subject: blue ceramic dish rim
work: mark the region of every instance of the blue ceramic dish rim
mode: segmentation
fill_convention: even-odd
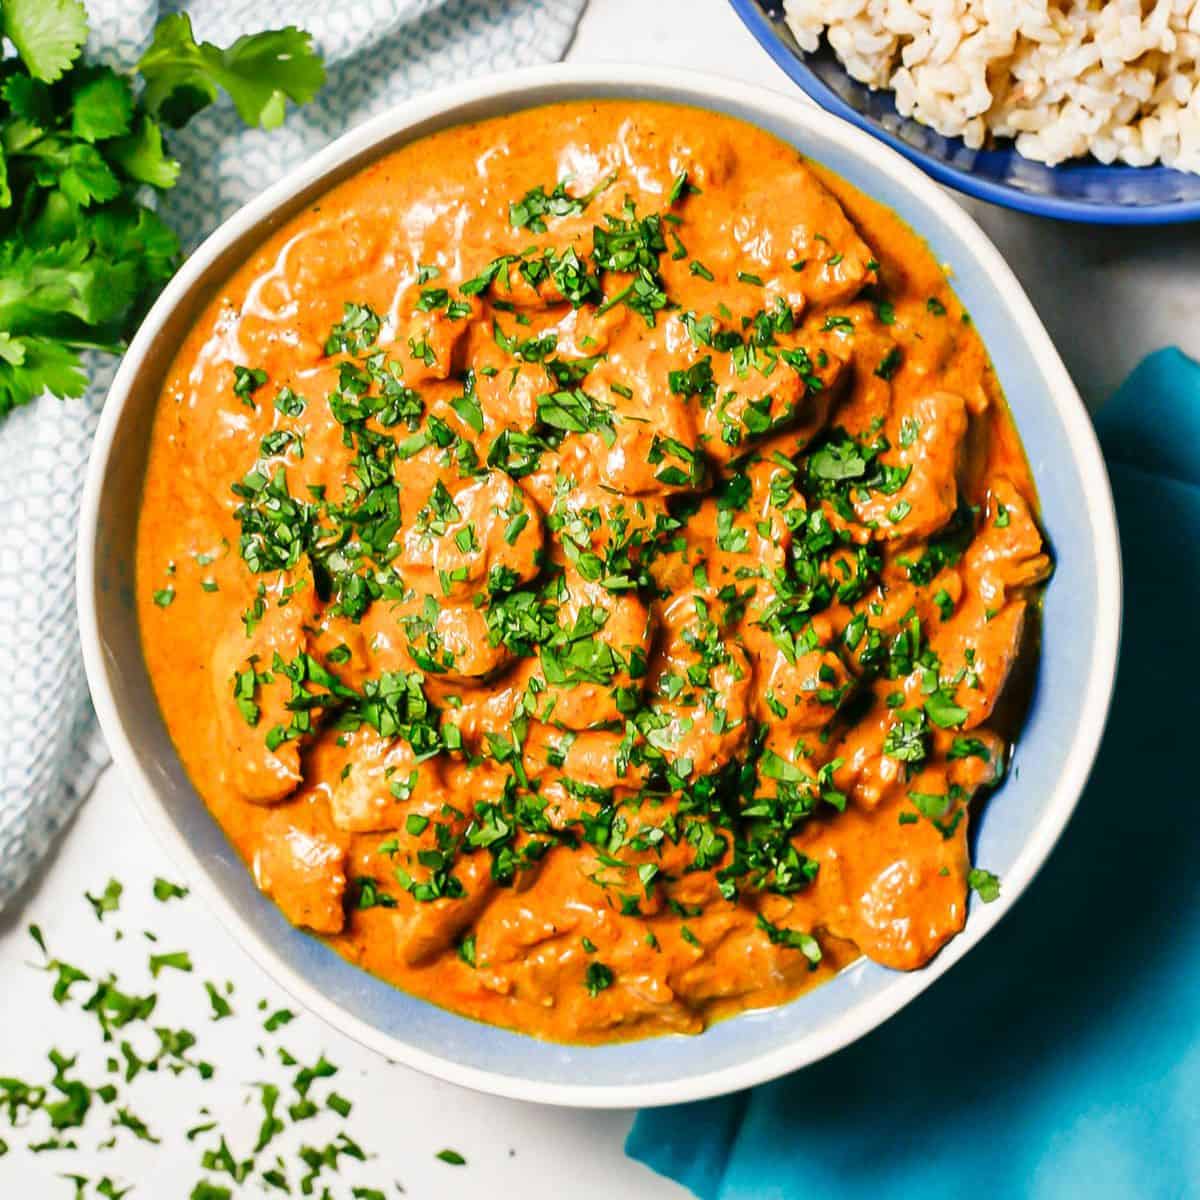
[[[843,100],[806,64],[802,56],[787,46],[757,0],[728,0],[732,8],[766,52],[800,89],[825,110],[846,120],[891,147],[940,182],[973,197],[1030,214],[1079,223],[1114,226],[1176,224],[1200,219],[1200,201],[1180,201],[1167,204],[1129,205],[1093,203],[1039,195],[993,182],[955,167],[907,143]]]
[[[1115,670],[1120,614],[1120,566],[1111,492],[1090,421],[1049,339],[1008,267],[967,214],[910,164],[853,127],[791,97],[713,76],[649,66],[534,68],[452,87],[400,106],[345,135],[235,214],[194,253],[148,315],[118,371],[100,425],[85,487],[80,524],[77,591],[85,664],[101,726],[136,803],[196,893],[286,991],[328,1023],[394,1060],[466,1087],[526,1100],[584,1107],[626,1107],[675,1103],[735,1091],[804,1066],[865,1034],[914,998],[978,943],[1020,896],[1056,842],[1083,788],[1103,731]],[[441,128],[565,99],[648,98],[728,112],[802,145],[902,213],[951,266],[986,343],[1012,348],[997,365],[1030,448],[1040,451],[1032,465],[1070,537],[1060,549],[1060,576],[1047,597],[1047,625],[1061,669],[1043,671],[1013,776],[980,822],[980,851],[1005,877],[1001,899],[988,906],[972,902],[967,927],[926,969],[901,975],[861,961],[793,1003],[732,1018],[697,1038],[670,1037],[592,1047],[556,1045],[473,1022],[407,995],[365,974],[320,942],[292,929],[258,889],[192,787],[165,730],[146,677],[128,573],[133,534],[110,523],[136,510],[144,459],[146,396],[157,397],[163,355],[172,356],[192,319],[230,271],[276,226],[339,178],[388,150]]]

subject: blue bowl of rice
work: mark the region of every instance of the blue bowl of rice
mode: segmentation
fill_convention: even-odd
[[[1027,130],[1020,138],[981,136],[978,118],[964,136],[949,136],[903,112],[920,111],[946,128],[956,124],[939,87],[963,69],[980,79],[986,69],[970,48],[970,12],[981,7],[976,0],[912,0],[888,7],[888,29],[883,29],[882,5],[854,0],[729,0],[752,34],[797,85],[824,109],[847,120],[894,148],[937,180],[971,196],[1025,212],[1078,222],[1118,225],[1161,224],[1200,219],[1200,174],[1161,164],[1159,156],[1200,169],[1200,86],[1196,66],[1200,32],[1200,3],[1178,5],[1167,27],[1165,12],[1131,27],[1115,25],[1076,44],[1062,45],[1058,79],[1014,81],[1011,91],[1042,92],[1043,106],[1014,104]],[[903,68],[898,49],[916,39],[926,46],[942,42],[922,70],[904,70],[892,86],[872,87],[854,78],[843,61],[861,50],[854,74],[866,75],[865,65],[887,54]],[[1027,155],[1055,157],[1065,138],[1079,144],[1088,139],[1090,125],[1097,125],[1095,154],[1133,160],[1105,162],[1091,154],[1050,165]],[[1035,24],[1049,6],[1034,0],[1011,0],[1010,19]],[[1094,22],[1116,21],[1118,5],[1095,7]],[[896,13],[915,28],[899,35]],[[1050,46],[1035,54],[1043,62],[1055,52]],[[922,28],[912,14],[931,14]],[[1165,45],[1174,45],[1173,57],[1157,47]],[[944,38],[958,47],[948,56]],[[1190,60],[1190,72],[1174,64]]]

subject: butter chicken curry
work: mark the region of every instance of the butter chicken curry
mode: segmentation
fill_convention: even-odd
[[[968,805],[1003,774],[1016,705],[998,700],[1036,652],[1038,588],[1050,566],[1034,516],[1034,486],[984,347],[927,248],[895,216],[767,133],[721,115],[660,104],[619,101],[555,105],[436,134],[368,166],[277,232],[224,286],[177,355],[157,411],[140,525],[138,590],[144,650],[165,718],[192,779],[264,890],[290,920],[397,987],[464,1014],[555,1040],[586,1041],[701,1030],[719,1015],[783,1001],[862,954],[900,970],[921,966],[963,926],[969,879],[986,895],[998,881],[968,863]]]

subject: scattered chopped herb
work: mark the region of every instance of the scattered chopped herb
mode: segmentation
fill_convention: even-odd
[[[243,404],[251,408],[255,407],[253,399],[253,394],[266,384],[268,377],[266,371],[260,368],[249,368],[236,364],[233,369],[234,377],[233,391]]]
[[[977,738],[956,736],[952,743],[947,756],[950,760],[972,757],[978,758],[984,761],[990,761],[991,754],[984,742]]]
[[[110,879],[99,896],[94,896],[89,893],[85,893],[86,898],[91,906],[98,920],[103,921],[105,914],[118,911],[123,890],[123,885],[115,879]]]
[[[971,869],[968,875],[968,884],[980,897],[983,902],[990,903],[999,898],[1000,894],[1000,878],[988,870],[976,867]]]
[[[901,366],[903,356],[900,347],[892,346],[874,370],[874,374],[885,380],[891,380]]]
[[[285,1009],[279,1009],[272,1013],[263,1023],[263,1028],[268,1032],[275,1032],[295,1019],[295,1015],[291,1010]]]
[[[611,987],[614,981],[614,974],[611,968],[601,962],[593,961],[588,964],[585,974],[585,986],[590,996],[595,997],[601,992]]]
[[[233,1015],[233,1009],[226,998],[213,983],[206,981],[204,985],[211,1004],[213,1021],[218,1021]]]
[[[161,971],[168,968],[184,972],[192,972],[193,966],[189,955],[185,950],[157,955],[152,955],[149,960],[149,965],[152,977],[157,978]]]
[[[953,728],[962,724],[968,717],[968,711],[955,702],[952,694],[944,688],[938,688],[925,700],[925,711],[930,721],[941,728]]]
[[[823,959],[819,941],[809,933],[776,925],[767,919],[763,914],[759,913],[757,917],[758,927],[766,932],[771,943],[800,951],[809,962],[811,969],[815,969]]]

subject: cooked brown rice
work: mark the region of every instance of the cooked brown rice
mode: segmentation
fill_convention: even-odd
[[[804,50],[815,50],[823,33],[850,75],[874,88],[892,88],[898,110],[946,135],[960,135],[970,147],[981,147],[990,135],[1013,137],[1022,155],[1052,164],[1090,153],[1103,162],[1122,161],[1139,167],[1157,162],[1200,173],[1200,0],[784,0],[787,20]]]

